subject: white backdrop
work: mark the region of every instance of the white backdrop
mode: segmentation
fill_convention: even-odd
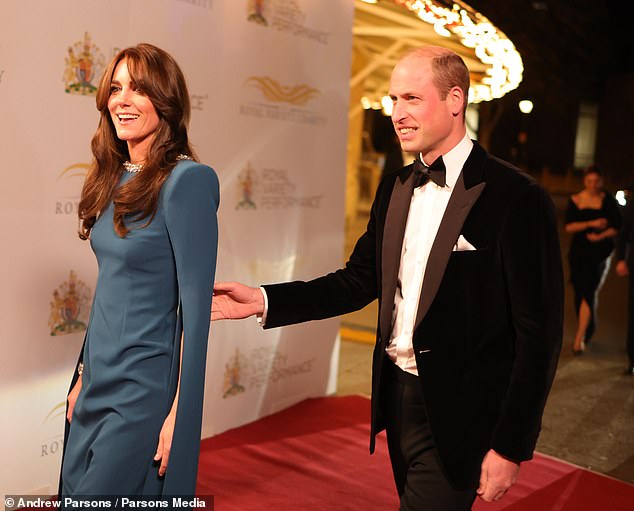
[[[237,280],[252,284],[310,278],[339,267],[342,258],[346,136],[353,0],[32,0],[0,0],[0,144],[2,183],[0,190],[0,336],[3,358],[0,380],[1,436],[0,493],[56,493],[60,458],[65,394],[84,333],[96,277],[96,264],[88,243],[77,239],[77,203],[83,177],[91,158],[89,143],[98,119],[93,93],[104,67],[120,48],[146,41],[168,50],[184,69],[192,98],[191,136],[200,159],[217,170],[221,183],[220,234],[218,280]],[[204,438],[276,411],[305,398],[335,391],[338,345],[335,319],[265,332],[252,320],[211,325],[203,432]]]

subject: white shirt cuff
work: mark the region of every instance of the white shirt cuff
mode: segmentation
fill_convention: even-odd
[[[256,318],[258,324],[262,327],[264,327],[266,323],[266,319],[268,311],[268,299],[267,294],[264,288],[265,287],[260,286],[260,288],[259,288],[262,293],[264,301],[264,310],[262,315],[257,315]]]

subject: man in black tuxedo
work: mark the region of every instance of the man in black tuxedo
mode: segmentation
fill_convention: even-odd
[[[555,371],[562,338],[563,281],[555,212],[549,196],[528,175],[492,156],[466,135],[465,118],[470,75],[461,57],[441,47],[423,47],[405,55],[396,66],[391,77],[392,119],[403,150],[420,154],[415,162],[381,180],[366,230],[343,269],[308,282],[293,282],[263,286],[264,291],[235,283],[216,284],[212,319],[239,318],[260,314],[266,328],[331,317],[356,310],[379,298],[379,311],[376,346],[374,352],[370,451],[377,433],[385,428],[401,510],[469,510],[477,493],[484,501],[499,500],[514,482],[521,462],[531,458],[540,428],[541,418]]]

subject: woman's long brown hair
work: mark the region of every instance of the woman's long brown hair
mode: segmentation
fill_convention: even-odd
[[[96,104],[100,114],[100,122],[91,142],[91,147],[94,159],[83,186],[78,212],[80,224],[79,238],[88,239],[98,215],[106,209],[111,200],[114,204],[114,228],[118,236],[125,237],[129,231],[124,220],[133,221],[147,220],[143,228],[151,222],[156,212],[161,187],[177,162],[177,156],[182,153],[195,158],[188,140],[187,128],[190,115],[189,95],[183,74],[175,60],[166,52],[152,45],[143,43],[120,51],[114,58],[103,75],[96,96]],[[123,169],[122,163],[129,159],[127,142],[118,139],[108,108],[112,78],[117,65],[125,58],[131,80],[139,90],[149,98],[159,116],[159,123],[142,170],[122,186],[117,188]]]

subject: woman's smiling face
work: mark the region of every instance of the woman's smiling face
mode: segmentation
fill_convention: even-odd
[[[116,67],[112,78],[108,106],[112,121],[119,139],[127,142],[131,159],[137,162],[144,161],[156,130],[159,124],[159,117],[154,106],[150,100],[130,77],[126,60],[124,58]]]

